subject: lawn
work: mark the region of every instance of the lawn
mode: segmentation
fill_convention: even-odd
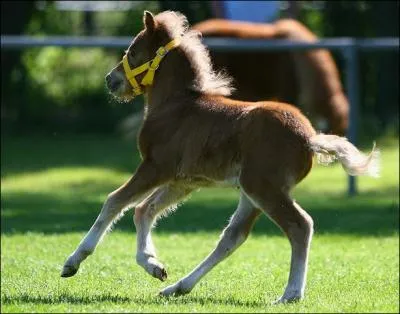
[[[282,293],[287,280],[291,247],[278,228],[265,217],[260,218],[247,242],[230,257],[207,275],[189,295],[177,298],[162,299],[157,296],[158,291],[186,274],[212,250],[222,229],[235,209],[238,193],[235,189],[205,189],[197,193],[176,212],[159,223],[153,234],[160,259],[166,265],[169,275],[167,282],[162,283],[146,274],[134,261],[136,238],[131,211],[126,214],[99,246],[95,253],[84,262],[76,276],[66,279],[59,276],[64,260],[74,249],[95,219],[107,194],[128,179],[139,160],[134,143],[122,140],[115,136],[60,136],[55,134],[50,137],[39,136],[2,138],[1,163],[1,312],[304,312],[399,312],[399,149],[397,140],[377,141],[382,150],[382,177],[377,179],[363,177],[358,179],[359,194],[352,198],[346,196],[347,177],[339,165],[327,167],[318,165],[294,192],[295,199],[314,217],[315,233],[311,248],[306,298],[299,303],[275,306],[270,304]]]

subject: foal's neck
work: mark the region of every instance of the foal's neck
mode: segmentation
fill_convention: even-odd
[[[148,88],[147,93],[146,107],[148,115],[161,109],[167,109],[166,106],[173,107],[184,105],[193,93],[192,87],[196,78],[195,74],[191,66],[190,62],[184,54],[184,53],[177,50],[173,50],[165,57],[155,75],[154,82],[152,86]]]

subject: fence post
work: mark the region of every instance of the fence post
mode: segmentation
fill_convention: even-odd
[[[349,120],[349,125],[347,133],[348,140],[355,145],[357,144],[357,132],[358,128],[359,106],[359,84],[358,51],[356,44],[356,41],[352,39],[350,45],[346,46],[342,51],[344,53],[345,61],[346,75],[346,82],[347,94],[349,98],[350,105]],[[357,194],[357,186],[356,177],[352,176],[348,176],[348,195],[353,196]]]

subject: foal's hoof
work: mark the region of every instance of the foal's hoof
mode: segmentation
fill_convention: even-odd
[[[153,269],[153,271],[152,276],[160,280],[161,281],[165,281],[167,278],[168,277],[167,272],[164,267],[155,266]]]
[[[79,269],[71,265],[64,265],[63,269],[60,276],[65,278],[74,276],[77,272],[78,270]]]
[[[163,264],[158,261],[156,257],[152,256],[147,256],[143,254],[139,254],[141,255],[137,255],[136,260],[139,265],[145,269],[147,273],[148,273],[153,277],[158,279],[161,281],[165,281],[167,278],[167,273]]]

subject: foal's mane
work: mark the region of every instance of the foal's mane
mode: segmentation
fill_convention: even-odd
[[[226,96],[230,95],[233,90],[232,83],[232,78],[226,74],[221,72],[215,72],[212,67],[212,64],[209,52],[205,46],[201,43],[201,33],[194,30],[189,30],[189,25],[186,17],[182,13],[171,11],[165,11],[155,16],[156,23],[166,31],[171,38],[181,38],[181,42],[180,47],[188,59],[195,73],[196,78],[193,85],[193,89],[202,93],[216,95],[221,95]]]

